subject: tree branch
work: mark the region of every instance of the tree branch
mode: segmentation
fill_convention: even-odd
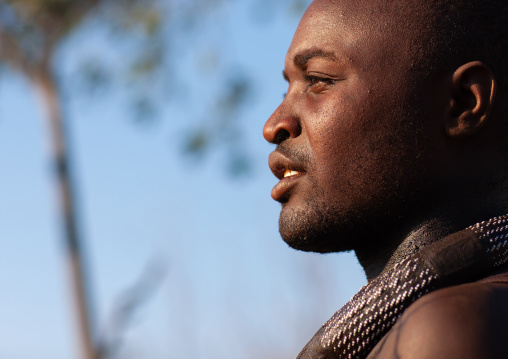
[[[0,61],[2,61],[29,78],[32,79],[35,74],[35,70],[36,66],[26,55],[20,47],[18,43],[12,34],[0,23]]]

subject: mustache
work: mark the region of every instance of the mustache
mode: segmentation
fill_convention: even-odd
[[[293,148],[284,143],[277,145],[276,151],[280,153],[296,164],[305,168],[309,168],[312,162],[312,158],[310,154],[306,151],[300,147],[301,148]]]

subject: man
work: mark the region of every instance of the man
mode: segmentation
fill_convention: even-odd
[[[298,358],[433,358],[508,358],[508,216],[508,164],[508,64],[506,60],[508,7],[503,0],[314,0],[300,22],[286,57],[283,75],[290,85],[284,99],[265,125],[263,133],[266,140],[278,146],[268,159],[271,170],[280,180],[272,190],[272,197],[283,205],[279,222],[281,237],[292,247],[304,251],[327,252],[354,250],[370,282],[324,325],[301,352]]]

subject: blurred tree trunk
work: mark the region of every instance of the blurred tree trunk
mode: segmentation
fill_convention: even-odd
[[[91,297],[83,252],[81,247],[82,243],[79,233],[76,209],[75,187],[73,187],[69,156],[69,143],[61,101],[62,97],[53,63],[57,46],[68,30],[77,25],[84,16],[96,5],[98,1],[63,2],[56,0],[33,1],[29,0],[4,1],[0,0],[0,59],[27,79],[38,92],[45,114],[49,137],[50,161],[59,211],[59,215],[63,231],[64,250],[76,315],[81,359],[99,359],[94,343],[94,336]]]
[[[45,112],[47,125],[51,138],[49,142],[51,147],[50,155],[55,184],[55,189],[58,199],[60,217],[63,223],[65,243],[65,252],[72,288],[79,331],[82,359],[98,359],[94,344],[92,309],[88,281],[79,233],[76,212],[75,190],[69,165],[69,147],[68,134],[66,130],[56,77],[48,67],[35,70],[30,79],[38,90]]]
[[[77,208],[76,189],[73,182],[71,142],[65,127],[66,119],[62,104],[63,93],[58,80],[55,53],[61,43],[87,18],[99,20],[103,24],[112,25],[113,30],[127,38],[132,35],[133,40],[144,36],[147,44],[151,45],[138,52],[138,56],[131,54],[125,58],[132,60],[133,68],[142,73],[155,73],[157,69],[167,65],[161,57],[165,44],[157,42],[159,35],[164,36],[164,26],[167,22],[168,14],[163,12],[168,4],[175,4],[173,9],[184,8],[178,18],[184,25],[197,23],[204,11],[219,5],[222,1],[212,0],[174,1],[152,0],[0,0],[0,62],[5,63],[10,69],[23,75],[37,90],[43,106],[48,129],[50,153],[56,194],[58,198],[60,219],[63,229],[66,257],[78,324],[82,359],[103,359],[108,356],[108,344],[100,348],[96,332],[89,278],[82,246],[84,242],[80,235]],[[209,149],[215,133],[221,133],[232,123],[231,119],[236,118],[235,111],[248,97],[249,83],[246,78],[234,78],[228,85],[229,91],[217,99],[217,119],[212,126],[189,137],[189,152],[200,154]],[[234,170],[242,169],[242,163],[237,155],[234,159]],[[276,2],[258,0],[265,5],[259,7],[266,10],[268,5]],[[308,0],[285,0],[284,2],[299,4]],[[226,136],[233,139],[238,136]]]

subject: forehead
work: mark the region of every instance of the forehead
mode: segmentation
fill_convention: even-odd
[[[417,45],[422,40],[421,11],[415,11],[408,1],[368,0],[343,0],[339,1],[327,0],[315,0],[309,7],[302,19],[297,29],[286,58],[286,64],[293,61],[298,54],[314,50],[324,51],[328,53],[334,53],[337,58],[350,62],[362,63],[366,66],[378,64],[388,61],[408,61],[415,60]]]
[[[423,12],[424,17],[429,15],[427,12],[434,7],[421,3],[421,0],[313,0],[303,17],[325,17],[329,14],[329,18],[335,20],[335,24],[346,23],[350,25],[374,25],[389,21],[394,21],[404,23],[421,18],[419,14]]]

